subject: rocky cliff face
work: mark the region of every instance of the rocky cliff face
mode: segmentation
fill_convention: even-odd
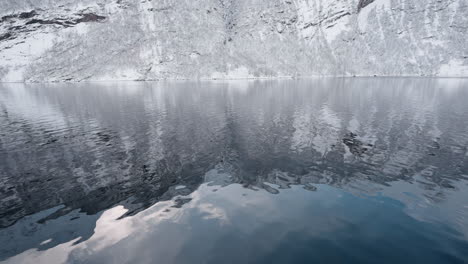
[[[290,77],[325,75],[380,75],[453,76],[468,76],[468,0],[236,0],[174,0],[130,0],[96,1],[46,0],[42,1],[6,0],[0,3],[0,81],[72,81],[95,80],[132,80],[220,78]]]

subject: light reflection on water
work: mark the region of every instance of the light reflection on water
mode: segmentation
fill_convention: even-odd
[[[389,262],[463,263],[468,257],[464,250],[468,245],[468,132],[468,80],[458,79],[326,79],[291,81],[265,81],[69,84],[3,84],[0,89],[0,260],[10,263],[240,263],[331,262]]]

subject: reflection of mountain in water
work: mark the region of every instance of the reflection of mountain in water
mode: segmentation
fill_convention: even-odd
[[[385,185],[394,181],[418,182],[426,191],[428,198],[435,200],[444,199],[444,189],[454,187],[453,182],[468,176],[462,173],[468,171],[468,117],[468,106],[465,101],[468,91],[461,88],[467,81],[453,80],[409,79],[327,79],[323,80],[266,82],[120,84],[115,86],[106,84],[54,85],[13,85],[0,88],[0,227],[19,228],[11,225],[25,216],[63,205],[33,221],[45,222],[78,210],[91,216],[124,200],[130,216],[160,201],[191,193],[205,180],[220,184],[239,183],[251,188],[259,187],[274,193],[279,191],[268,182],[285,188],[293,184],[300,184],[313,191],[315,183],[324,183],[340,187],[356,187],[366,192],[366,186],[353,184],[363,180]],[[226,173],[227,179],[214,179],[204,174],[213,169]],[[64,239],[69,241],[83,235],[84,231],[80,230]],[[81,224],[88,227],[91,235],[94,224]]]

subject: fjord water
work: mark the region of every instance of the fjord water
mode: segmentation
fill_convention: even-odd
[[[467,263],[468,252],[468,79],[375,78],[325,79],[307,80],[119,83],[45,84],[0,84],[0,262],[5,263]]]

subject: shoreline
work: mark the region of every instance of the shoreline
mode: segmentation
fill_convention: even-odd
[[[267,81],[280,80],[296,80],[319,79],[358,79],[391,78],[407,78],[430,79],[468,79],[468,76],[439,76],[435,75],[431,76],[411,75],[358,75],[354,76],[344,75],[319,75],[315,76],[303,76],[299,77],[289,76],[263,77],[249,77],[227,78],[173,78],[151,79],[106,79],[98,80],[100,79],[78,80],[62,80],[40,81],[18,81],[4,82],[0,81],[0,84],[37,84],[60,83],[93,83],[116,82],[163,82],[170,81],[168,82],[187,81],[195,82],[218,81],[262,81],[269,80]]]

